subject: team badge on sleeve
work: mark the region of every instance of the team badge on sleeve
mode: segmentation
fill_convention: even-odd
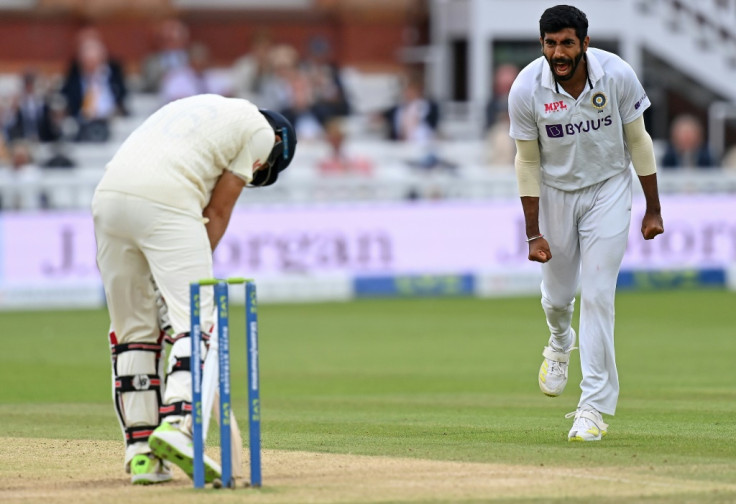
[[[592,104],[596,109],[601,110],[606,106],[607,102],[607,98],[605,94],[601,92],[598,92],[593,95],[592,100]]]

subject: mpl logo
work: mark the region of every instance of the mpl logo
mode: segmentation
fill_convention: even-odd
[[[544,104],[545,108],[545,114],[550,113],[556,112],[561,110],[565,110],[568,108],[564,101],[558,101],[556,102],[548,103]]]

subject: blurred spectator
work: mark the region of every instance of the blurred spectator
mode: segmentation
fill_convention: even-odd
[[[142,65],[142,92],[158,93],[164,77],[170,72],[188,64],[189,58],[189,30],[185,24],[177,19],[167,19],[160,24],[157,35],[157,50],[145,58]]]
[[[436,138],[440,117],[438,103],[424,95],[423,76],[418,73],[410,73],[406,78],[399,102],[384,113],[388,128],[388,138],[392,140],[407,141],[422,144],[429,144]]]
[[[418,72],[409,72],[405,78],[401,95],[397,104],[383,113],[387,128],[387,137],[391,140],[409,143],[416,147],[420,153],[418,159],[410,161],[410,165],[421,168],[454,168],[454,165],[439,158],[435,152],[440,118],[439,106],[437,102],[425,95],[422,74]]]
[[[237,96],[254,101],[264,106],[261,96],[264,86],[264,81],[266,77],[271,71],[271,66],[269,60],[269,55],[273,45],[270,35],[267,32],[261,31],[254,36],[248,53],[242,56],[235,61],[232,66],[232,71],[234,90]]]
[[[53,141],[61,138],[61,123],[63,119],[64,111],[52,108],[49,97],[47,97],[35,71],[27,71],[22,77],[22,88],[18,95],[14,98],[11,106],[9,122],[6,126],[6,136],[9,141],[22,140],[45,142]]]
[[[93,29],[87,29],[80,34],[76,59],[71,64],[61,91],[66,99],[67,114],[76,120],[78,128],[76,140],[81,141],[103,142],[109,138],[109,122],[115,115],[128,115],[125,103],[127,91],[124,75],[120,64],[108,57],[106,48],[98,34]]]
[[[352,157],[345,153],[344,146],[345,135],[343,125],[343,120],[339,118],[333,118],[328,121],[325,127],[325,138],[331,148],[329,156],[318,163],[319,170],[322,174],[331,175],[350,174],[371,175],[373,170],[373,163],[370,159],[362,157]]]
[[[323,127],[333,118],[349,115],[350,109],[338,67],[335,62],[332,47],[324,37],[314,37],[309,41],[306,59],[301,65],[308,77],[313,93],[312,113]]]
[[[193,43],[189,50],[189,62],[169,71],[162,80],[159,94],[163,103],[167,103],[171,101],[200,94],[216,94],[224,96],[233,96],[232,85],[227,75],[211,66],[209,50],[203,43]]]
[[[513,170],[516,148],[514,140],[509,135],[509,131],[510,121],[507,112],[505,115],[501,114],[497,117],[493,125],[487,130],[486,137],[486,161],[490,166],[502,168],[509,168]]]
[[[4,198],[1,206],[5,209],[20,210],[33,210],[43,208],[45,199],[39,185],[42,178],[42,171],[33,161],[30,142],[23,140],[18,140],[9,145],[10,157],[10,166],[3,175],[3,186],[12,190],[3,192]]]
[[[505,167],[513,167],[514,158],[516,153],[515,142],[509,135],[508,93],[519,71],[518,67],[512,64],[502,64],[494,71],[492,95],[486,108],[486,161],[490,166]]]
[[[724,155],[722,160],[721,167],[725,170],[732,171],[736,171],[736,144],[727,149]]]
[[[508,120],[508,95],[511,87],[519,72],[518,66],[511,64],[504,64],[495,69],[493,80],[493,87],[491,96],[486,108],[486,130],[490,129],[499,119],[504,120]]]
[[[10,152],[8,144],[4,135],[0,135],[0,169],[5,165],[10,164]],[[0,108],[0,114],[2,111]]]
[[[708,168],[717,166],[704,139],[702,126],[697,118],[691,115],[685,114],[677,117],[673,122],[670,129],[670,138],[666,147],[661,164],[662,168]]]
[[[300,141],[313,140],[321,137],[323,133],[323,128],[313,111],[314,97],[312,86],[307,74],[299,66],[299,59],[297,51],[289,45],[277,45],[271,49],[269,58],[272,64],[272,71],[264,78],[262,97],[265,108],[271,108],[284,115],[294,126]]]

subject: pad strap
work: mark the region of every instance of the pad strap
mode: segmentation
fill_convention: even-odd
[[[185,333],[173,334],[175,335],[167,334],[164,336],[164,340],[166,343],[173,344],[180,339],[187,337],[189,337],[190,333],[188,332],[183,332]]]
[[[190,336],[190,332],[181,333],[172,335],[168,334],[165,334],[164,339],[165,343],[173,344],[180,339],[185,338]],[[207,344],[210,340],[211,336],[208,332],[204,331],[201,334],[201,340]]]
[[[173,366],[169,372],[166,377],[166,381],[168,382],[169,377],[172,373],[182,371],[187,371],[187,372],[191,371],[191,358],[187,356],[188,357],[176,357],[175,362]]]
[[[115,344],[111,345],[111,351],[114,356],[127,351],[146,351],[159,353],[162,349],[161,343],[126,343],[124,344]]]
[[[134,427],[125,427],[125,437],[127,445],[140,442],[147,442],[149,437],[157,426],[138,426]]]
[[[111,343],[111,354],[114,372],[117,377],[117,357],[122,353],[130,351],[137,351],[152,352],[156,354],[156,363],[160,359],[162,348],[160,341],[156,343],[127,343],[121,344]],[[112,334],[111,336],[111,342],[112,340]]]
[[[136,374],[138,375],[121,376],[117,376],[115,380],[115,388],[117,392],[136,392],[152,390],[159,392],[160,391],[161,381],[159,375]]]
[[[159,410],[160,415],[163,417],[172,415],[181,416],[191,413],[192,409],[191,402],[184,401],[180,401],[167,405],[162,405]]]

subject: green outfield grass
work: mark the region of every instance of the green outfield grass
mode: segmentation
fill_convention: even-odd
[[[574,352],[567,392],[556,400],[540,394],[536,377],[547,332],[538,298],[373,300],[347,303],[260,305],[263,444],[266,449],[393,456],[439,460],[573,467],[637,466],[657,474],[705,481],[736,482],[736,294],[723,291],[684,291],[618,294],[616,335],[621,392],[617,416],[608,418],[610,435],[600,444],[567,443],[566,436],[572,422],[563,415],[575,409],[579,394],[579,356]],[[0,356],[0,437],[116,440],[121,437],[110,399],[109,349],[106,340],[108,319],[105,310],[2,313],[3,329]],[[245,418],[245,368],[242,307],[231,309],[235,412]]]

